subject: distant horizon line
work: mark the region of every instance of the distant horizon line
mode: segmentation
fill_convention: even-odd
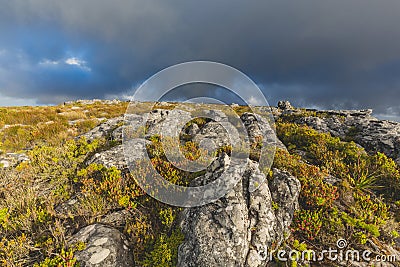
[[[24,105],[4,105],[0,103],[0,108],[10,108],[35,107],[56,106],[75,103],[92,101],[93,102],[110,102],[115,101],[124,102],[128,103],[132,101],[125,98],[118,98],[110,99],[106,98],[104,99],[95,98],[91,99],[80,99],[63,101],[56,104],[55,103],[45,104],[37,104],[39,103]],[[372,110],[372,116],[380,120],[386,120],[391,121],[400,122],[400,116],[392,115],[390,114],[374,113],[374,110],[371,108],[355,109],[349,109],[331,108],[329,109],[312,106],[305,106],[303,107],[293,107],[296,109],[304,109],[310,111],[355,111]],[[165,101],[138,101],[143,103],[147,102],[160,103],[166,102],[164,103],[175,103],[210,104],[223,105],[219,103],[208,103],[204,102],[204,103],[193,102],[178,100],[167,100]],[[248,105],[238,104],[233,102],[229,104],[225,103],[227,105],[251,106],[256,107],[264,107],[257,105]],[[276,108],[277,104],[275,105],[270,105],[265,107],[272,107]],[[285,99],[281,101],[286,101]]]

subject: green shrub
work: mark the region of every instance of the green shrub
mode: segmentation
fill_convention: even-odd
[[[338,137],[333,137],[328,133],[320,133],[304,125],[299,125],[291,123],[277,123],[277,132],[278,136],[286,146],[291,148],[291,153],[298,149],[306,152],[306,159],[323,170],[336,177],[349,181],[349,184],[358,190],[371,190],[388,198],[399,200],[400,190],[400,173],[398,165],[391,159],[386,156],[382,153],[378,153],[374,155],[368,155],[363,149],[359,147],[353,142],[342,142]]]
[[[107,168],[105,166],[97,164],[91,164],[86,168],[82,169],[77,173],[80,183],[82,184],[81,189],[84,194],[91,196],[98,196],[100,201],[102,197],[107,204],[108,202],[108,209],[114,209],[120,206],[124,208],[134,209],[137,205],[135,198],[143,194],[141,190],[134,179],[129,175],[122,176],[121,171],[115,167]]]
[[[338,188],[323,181],[327,174],[321,171],[318,167],[302,162],[299,156],[289,154],[288,152],[280,149],[277,149],[273,166],[280,169],[288,171],[299,179],[302,186],[300,194],[300,202],[308,207],[324,207],[328,208],[332,206],[333,202],[339,197]]]
[[[389,217],[389,208],[380,198],[375,198],[368,194],[355,192],[354,194],[354,198],[356,201],[354,211],[358,218],[366,222],[374,224],[378,226],[382,225]]]
[[[318,235],[321,229],[323,223],[322,218],[322,212],[319,210],[297,210],[294,215],[292,227],[292,231],[296,232],[302,235],[305,235],[308,239],[312,240],[316,238]]]
[[[63,247],[60,252],[61,253],[54,253],[57,255],[44,259],[41,263],[36,263],[32,266],[37,267],[79,267],[80,265],[77,261],[74,255],[75,252],[78,251],[82,250],[85,248],[85,244],[81,243],[79,243],[66,250]]]
[[[379,237],[380,235],[379,227],[373,224],[369,224],[357,218],[352,217],[344,212],[341,215],[343,220],[350,226],[353,227],[355,227],[359,229],[364,230],[368,233],[376,237]]]
[[[177,263],[178,249],[179,245],[183,242],[184,236],[178,228],[177,230],[173,231],[170,236],[164,235],[166,234],[161,234],[155,242],[154,247],[152,251],[146,255],[146,259],[142,263],[142,267],[175,267]]]

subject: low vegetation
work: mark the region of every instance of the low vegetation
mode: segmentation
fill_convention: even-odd
[[[20,163],[16,168],[0,169],[0,266],[34,266],[38,267],[59,266],[69,267],[78,266],[74,254],[84,248],[85,244],[68,244],[68,238],[79,229],[92,223],[99,222],[111,212],[126,211],[135,215],[129,217],[121,230],[132,243],[136,261],[142,266],[176,266],[177,249],[183,238],[176,219],[181,209],[163,204],[146,195],[136,184],[135,174],[97,164],[85,165],[85,161],[94,154],[110,144],[109,140],[100,139],[89,142],[83,138],[73,139],[95,126],[105,119],[122,115],[127,107],[126,103],[111,105],[97,103],[90,105],[63,105],[51,107],[0,108],[0,148],[3,153],[25,151],[31,161]],[[393,160],[380,153],[370,155],[351,141],[347,142],[286,120],[277,123],[277,134],[289,151],[277,149],[273,167],[288,171],[299,179],[302,185],[299,210],[295,213],[290,236],[284,245],[296,249],[325,249],[335,243],[340,238],[346,238],[351,246],[361,249],[371,238],[377,243],[391,243],[399,237],[400,203],[400,169]],[[174,184],[186,185],[203,172],[191,174],[177,170],[160,149],[159,136],[152,136],[148,148],[152,164]],[[197,144],[186,140],[181,146],[188,161],[200,158]],[[62,208],[71,197],[77,197],[77,204],[66,212]],[[193,122],[201,126],[205,122],[203,118]],[[229,153],[229,146],[218,151]],[[235,107],[240,112],[246,112],[245,108]]]
[[[123,102],[117,104],[109,105],[98,102],[88,105],[84,105],[78,102],[74,104],[53,106],[31,107],[10,107],[0,108],[0,150],[4,152],[15,152],[30,149],[37,145],[45,144],[48,145],[58,145],[91,129],[106,119],[116,117],[124,114],[129,103]]]
[[[64,106],[30,108],[11,108],[4,113],[11,114],[3,121],[3,125],[8,125],[17,121],[23,122],[24,126],[14,126],[25,129],[23,136],[20,131],[7,131],[8,127],[1,137],[19,141],[15,143],[3,139],[2,150],[8,152],[17,152],[24,148],[30,161],[20,163],[16,168],[0,169],[0,266],[30,266],[45,267],[52,266],[79,266],[73,254],[77,251],[83,249],[85,244],[68,244],[68,238],[75,232],[85,226],[102,220],[109,213],[124,210],[136,215],[128,218],[121,230],[134,245],[135,260],[143,266],[175,266],[177,259],[177,248],[184,238],[175,220],[181,209],[163,204],[149,197],[137,186],[134,175],[114,167],[110,168],[97,164],[84,165],[84,162],[96,152],[116,144],[111,140],[100,139],[88,142],[83,138],[73,139],[79,134],[97,125],[100,121],[87,127],[71,125],[69,120],[83,119],[92,120],[97,116],[113,117],[122,115],[127,103],[114,106],[98,104],[80,107],[90,111],[78,118],[78,113],[72,111],[68,116],[58,115],[72,108]],[[159,137],[153,135],[148,150],[152,158],[151,162],[160,173],[170,178],[170,182],[185,185],[200,173],[191,176],[174,168],[172,164],[168,162],[159,145]],[[56,130],[50,134],[43,132],[44,136],[27,140],[23,138],[30,135],[42,125],[46,125],[46,120],[55,121]],[[185,142],[182,148],[189,161],[198,158],[199,151],[197,145],[191,142]],[[72,197],[77,197],[77,202],[66,210],[62,206]],[[74,128],[75,133],[61,138],[62,133]],[[24,110],[21,116],[18,110]]]
[[[309,248],[321,251],[342,238],[346,239],[353,248],[362,249],[368,240],[372,239],[379,244],[386,243],[390,244],[398,237],[399,223],[399,211],[398,206],[400,179],[399,166],[391,159],[380,153],[369,155],[361,148],[352,142],[345,142],[326,133],[320,133],[306,126],[283,122],[277,124],[277,132],[280,139],[288,147],[289,151],[278,150],[275,157],[274,166],[289,171],[301,181],[302,185],[300,200],[300,209],[295,214],[292,226],[293,235],[289,239],[286,245],[293,247],[294,242],[300,242]],[[337,182],[333,186],[328,180],[333,177],[337,178]]]

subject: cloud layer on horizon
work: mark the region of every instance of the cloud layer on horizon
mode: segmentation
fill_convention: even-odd
[[[55,103],[78,98],[100,98],[131,93],[131,89],[158,71],[173,64],[194,60],[210,60],[224,63],[239,69],[251,77],[263,90],[271,105],[281,99],[287,99],[299,106],[314,106],[324,108],[374,108],[377,113],[400,117],[400,24],[400,2],[396,0],[365,0],[291,1],[287,0],[247,1],[229,0],[217,1],[207,0],[199,2],[176,0],[173,5],[161,0],[124,0],[108,1],[88,0],[84,1],[20,0],[0,0],[0,96],[23,99],[36,99],[38,103]],[[196,89],[186,94],[197,95]]]

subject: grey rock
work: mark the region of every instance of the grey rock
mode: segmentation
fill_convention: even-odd
[[[277,106],[279,107],[277,108],[284,110],[288,110],[293,109],[293,108],[290,102],[288,101],[279,101]]]
[[[257,163],[249,161],[244,177],[226,196],[210,204],[204,206],[183,210],[181,227],[185,237],[184,243],[179,247],[178,266],[183,267],[240,266],[266,266],[268,259],[263,259],[258,253],[266,247],[271,247],[272,244],[279,245],[285,238],[289,232],[288,226],[290,225],[294,211],[298,205],[297,201],[300,190],[300,182],[289,174],[278,170],[274,170],[274,179],[269,188],[266,181],[255,191],[250,194],[249,187],[250,180],[257,176],[264,175],[259,171]],[[280,208],[276,211],[272,207],[272,201],[277,201]],[[227,166],[219,165],[213,172],[217,173]],[[228,165],[229,161],[219,161]],[[244,166],[232,166],[237,169]],[[201,179],[208,179],[206,175]]]
[[[348,127],[347,127],[342,123],[344,122],[337,117],[319,118],[321,117],[305,117],[301,119],[300,118],[299,123],[304,124],[306,124],[317,130],[321,132],[330,133],[334,136],[342,136],[344,137],[348,131]]]
[[[205,150],[214,151],[218,148],[223,146],[240,144],[240,142],[247,139],[252,144],[262,141],[264,148],[273,148],[278,147],[282,149],[286,149],[282,142],[276,138],[276,134],[270,123],[268,123],[267,119],[252,113],[244,113],[240,118],[243,123],[245,128],[241,129],[237,129],[229,122],[222,119],[219,121],[215,121],[209,122],[194,136],[193,141],[200,143]]]
[[[187,122],[191,120],[191,116],[189,112],[180,110],[175,110],[155,109],[150,112],[146,118],[146,124],[148,129],[147,132],[147,136],[151,136],[156,134],[164,136],[179,136],[180,132],[184,127]]]
[[[130,267],[134,266],[134,262],[133,253],[129,247],[129,244],[124,236],[117,230],[113,228],[99,224],[96,224],[85,227],[72,237],[72,238],[69,242],[70,245],[78,242],[83,242],[87,245],[84,250],[75,252],[75,256],[81,267]]]
[[[317,116],[315,117],[311,116],[298,119],[295,123],[305,124],[321,132],[326,132],[330,133],[334,136],[344,139],[351,139],[364,148],[368,152],[372,153],[381,152],[394,159],[399,165],[400,161],[400,123],[384,120],[378,120],[371,115],[372,110],[345,110],[333,111],[330,110],[326,111],[317,111]]]
[[[108,168],[115,167],[119,169],[125,169],[127,165],[126,162],[124,154],[123,145],[119,145],[107,150],[103,151],[95,154],[90,160],[86,162],[87,166],[94,163],[103,165]]]
[[[132,137],[128,134],[131,133],[128,131],[132,131],[133,133],[139,130],[145,130],[139,128],[144,127],[144,125],[146,117],[145,115],[133,114],[125,114],[125,118],[126,124],[124,126],[126,127],[121,127],[121,130],[117,129],[114,131],[119,131],[123,132],[125,138],[130,138]]]
[[[228,117],[227,116],[223,111],[219,110],[215,110],[211,109],[213,110],[208,110],[204,111],[206,117],[207,117],[213,120],[214,121],[218,122],[222,122],[222,121],[226,122],[228,121]]]
[[[271,191],[273,201],[278,205],[279,209],[276,210],[276,214],[277,220],[281,225],[280,226],[283,232],[287,232],[292,221],[292,216],[297,208],[298,210],[298,204],[297,200],[301,189],[301,185],[299,180],[286,171],[282,171],[278,169],[273,169],[273,179],[269,187]]]
[[[190,137],[194,137],[197,134],[199,133],[200,129],[198,125],[194,123],[190,125],[187,129],[186,135],[187,133]]]
[[[231,144],[230,140],[230,136],[221,123],[217,122],[209,122],[194,136],[193,141],[199,143],[202,148],[207,150],[211,152],[216,150],[217,148]]]
[[[241,119],[243,122],[245,126],[248,133],[250,143],[256,143],[258,139],[263,137],[265,135],[263,134],[268,135],[269,134],[268,130],[272,130],[262,118],[252,113],[247,113],[242,114]]]
[[[121,126],[125,123],[125,119],[121,116],[122,117],[118,117],[110,119],[105,122],[94,128],[90,131],[82,135],[82,137],[86,138],[86,140],[90,142],[91,141],[96,140],[94,139],[106,138],[110,137],[113,131],[117,128]]]
[[[102,218],[101,217],[100,223],[112,226],[113,227],[118,229],[123,230],[127,222],[130,221],[135,214],[135,210],[131,211],[126,209],[122,210],[116,211],[106,215]]]
[[[246,112],[246,113],[242,114],[241,119],[243,121],[247,131],[250,143],[255,143],[262,139],[263,147],[275,147],[280,148],[286,150],[285,146],[276,136],[275,128],[273,129],[267,119],[256,114]],[[268,119],[272,119],[272,117]]]
[[[128,165],[127,163],[135,161],[143,158],[147,156],[146,145],[150,142],[144,139],[134,138],[121,145],[118,145],[110,149],[99,152],[94,155],[85,163],[88,165],[93,164],[91,163],[101,164],[108,168],[113,167],[122,170],[126,169]]]
[[[116,141],[119,142],[123,140],[123,132],[124,128],[125,127],[121,126],[117,128],[112,131],[111,134],[110,138],[112,141]]]

